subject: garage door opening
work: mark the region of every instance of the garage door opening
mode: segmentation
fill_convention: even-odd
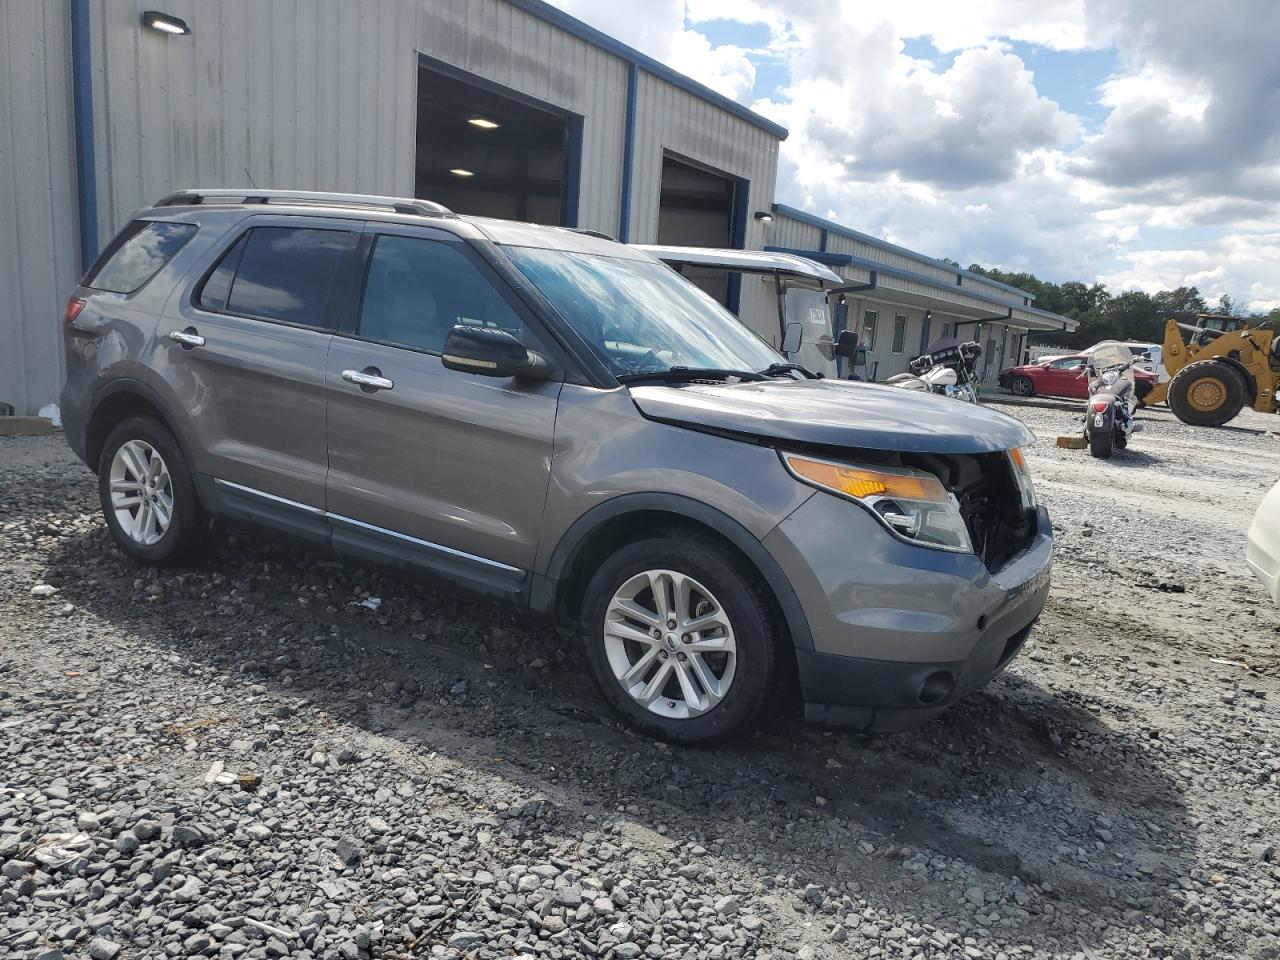
[[[415,196],[439,202],[460,213],[560,226],[576,226],[581,118],[534,103],[477,80],[470,80],[419,62]]]
[[[657,238],[659,244],[724,248],[743,248],[745,236],[745,217],[746,183],[736,178],[665,155],[663,159]],[[688,267],[684,272],[686,276],[720,302],[736,311],[739,305],[741,281],[740,275]]]

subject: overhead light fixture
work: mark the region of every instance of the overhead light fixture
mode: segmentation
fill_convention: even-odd
[[[452,175],[464,178],[468,178],[474,176],[473,171],[463,168],[451,168],[449,171]]]
[[[759,211],[754,214],[755,220],[761,223],[769,223],[773,221],[773,216],[771,213],[764,211]]]
[[[478,116],[473,116],[467,120],[467,123],[475,127],[485,130],[493,130],[499,128],[500,124],[492,120]]]
[[[150,10],[143,13],[142,18],[142,27],[170,35],[191,35],[191,29],[183,19],[154,10]]]

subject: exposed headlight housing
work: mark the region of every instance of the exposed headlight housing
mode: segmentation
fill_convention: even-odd
[[[1009,456],[1013,471],[1014,477],[1020,493],[1023,507],[1032,511],[1037,505],[1037,501],[1030,470],[1023,448],[1014,448],[1009,451]]]
[[[801,482],[853,501],[871,512],[893,536],[910,543],[956,553],[973,553],[973,547],[956,499],[933,474],[918,470],[837,462],[784,452],[780,456],[788,470]]]

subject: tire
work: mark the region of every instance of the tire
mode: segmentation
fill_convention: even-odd
[[[757,575],[713,537],[676,530],[662,530],[617,550],[600,566],[587,585],[582,606],[581,632],[588,661],[605,698],[633,727],[663,740],[692,745],[709,745],[742,734],[751,727],[777,688],[777,632],[772,622],[766,592]],[[658,615],[671,607],[686,622],[697,620],[709,625],[686,632],[678,620],[674,629]],[[677,602],[660,609],[654,584]],[[684,583],[683,604],[674,588]],[[688,696],[687,682],[697,697]]]
[[[1034,395],[1035,391],[1033,382],[1029,378],[1021,376],[1015,376],[1010,383],[1010,392],[1016,396],[1028,397]]]
[[[109,434],[103,446],[98,466],[98,481],[100,501],[108,530],[124,552],[141,563],[160,566],[176,564],[193,556],[203,544],[208,519],[198,501],[190,470],[179,445],[166,427],[151,418],[135,417],[121,422]],[[138,483],[138,472],[156,472],[149,492]],[[138,519],[149,507],[151,522]]]
[[[1109,459],[1112,455],[1114,447],[1114,430],[1109,430],[1089,431],[1089,442],[1090,452],[1093,457],[1103,459]]]
[[[1237,416],[1245,404],[1248,390],[1245,381],[1238,371],[1228,363],[1215,359],[1193,362],[1178,372],[1169,383],[1167,402],[1179,420],[1190,425],[1217,427],[1223,425]]]

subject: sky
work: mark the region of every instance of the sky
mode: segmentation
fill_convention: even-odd
[[[551,0],[556,6],[788,128],[779,163],[777,200],[933,256],[1033,273],[1050,281],[1104,282],[1113,292],[1196,286],[1211,304],[1227,293],[1238,307],[1263,312],[1280,306],[1280,0],[851,0],[644,0],[643,7],[614,0]]]

